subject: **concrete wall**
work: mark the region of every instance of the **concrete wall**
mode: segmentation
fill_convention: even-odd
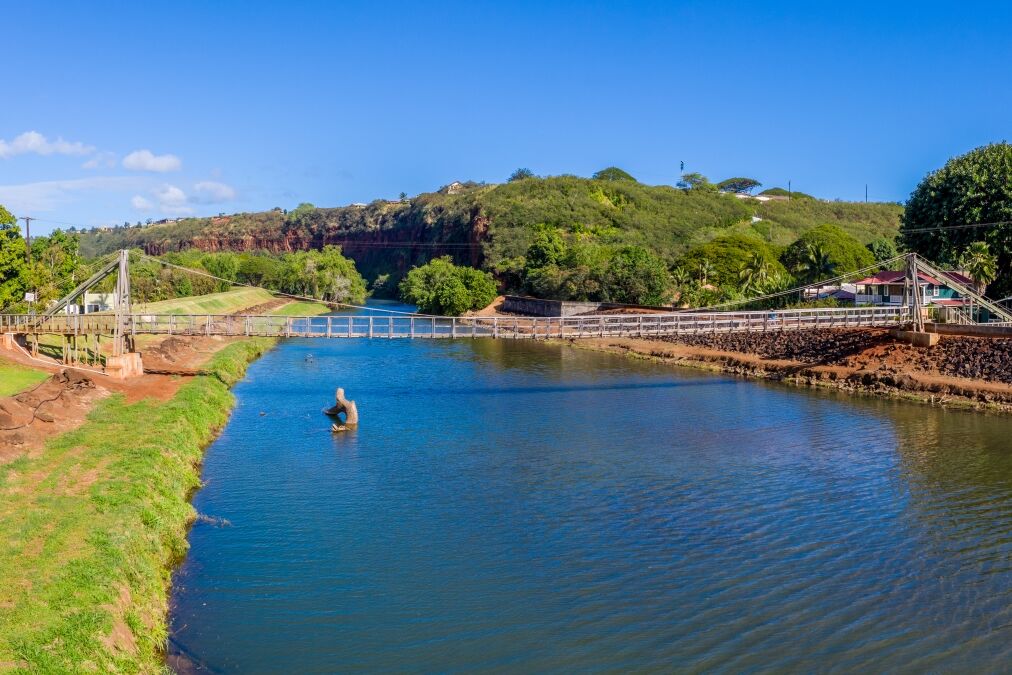
[[[925,331],[942,335],[956,335],[986,337],[1001,337],[1012,338],[1012,326],[969,325],[949,324],[925,323]]]
[[[599,310],[603,303],[593,302],[579,302],[550,300],[518,296],[505,296],[502,308],[504,312],[544,317],[566,317]]]
[[[502,308],[503,312],[543,317],[568,317],[608,309],[623,308],[642,309],[644,313],[667,312],[673,311],[671,307],[646,306],[615,303],[566,301],[541,299],[524,296],[505,296]]]

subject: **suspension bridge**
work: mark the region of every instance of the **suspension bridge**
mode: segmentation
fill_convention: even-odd
[[[307,317],[271,315],[153,314],[132,311],[128,251],[124,250],[71,292],[40,315],[0,314],[0,344],[9,349],[26,348],[37,358],[40,336],[60,336],[65,363],[75,362],[81,341],[86,352],[100,353],[99,338],[112,338],[111,356],[106,359],[106,367],[127,374],[140,374],[140,358],[134,351],[134,339],[139,335],[306,338],[441,339],[491,338],[496,339],[579,339],[609,337],[653,337],[708,333],[785,331],[839,328],[906,327],[915,332],[924,332],[924,301],[916,281],[923,273],[947,279],[951,278],[913,253],[887,262],[905,261],[906,275],[904,299],[901,305],[799,309],[769,309],[758,311],[732,311],[728,307],[752,304],[827,285],[867,271],[860,270],[816,284],[704,309],[646,313],[597,314],[565,317],[473,316],[457,317],[391,312],[384,314],[343,314]],[[955,281],[950,284],[968,301],[958,319],[964,323],[976,323],[975,317],[986,315],[989,323],[1012,325],[1012,311],[991,301]],[[84,293],[115,273],[116,277],[115,308],[108,312],[85,314],[67,311]],[[190,271],[217,279],[204,272]]]

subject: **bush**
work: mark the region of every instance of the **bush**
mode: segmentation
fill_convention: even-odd
[[[837,274],[841,274],[872,266],[876,263],[873,254],[855,238],[835,225],[824,224],[807,231],[795,242],[788,247],[781,259],[785,267],[794,273],[801,271],[806,262],[809,247],[820,247],[832,264]]]
[[[680,260],[678,266],[685,270],[694,280],[701,281],[700,268],[704,261],[710,265],[711,269],[706,276],[706,282],[719,287],[737,288],[740,281],[740,272],[757,254],[770,263],[770,275],[788,276],[787,271],[778,259],[779,251],[765,242],[750,236],[738,234],[719,236],[708,243],[694,247]]]
[[[444,256],[433,260],[422,266],[413,268],[400,283],[401,296],[404,301],[415,304],[421,312],[452,316],[458,316],[467,311],[483,308],[491,303],[496,297],[497,289],[491,274],[473,268],[454,265],[450,256]]]
[[[592,178],[596,180],[613,181],[629,181],[636,182],[636,179],[631,175],[623,170],[616,167],[608,167],[593,174]]]

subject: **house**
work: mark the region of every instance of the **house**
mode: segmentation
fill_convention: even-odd
[[[466,187],[464,184],[458,181],[454,181],[444,187],[439,191],[451,195],[458,194],[464,191]]]
[[[98,312],[105,312],[112,311],[116,304],[116,295],[114,292],[100,293],[90,293],[86,292],[83,297],[83,305],[84,313],[87,314]]]
[[[857,305],[902,305],[904,301],[904,290],[906,282],[906,271],[882,271],[874,275],[856,282],[857,290],[855,301]],[[952,287],[953,284],[971,288],[975,285],[973,279],[964,273],[957,271],[944,272],[944,278],[939,279],[922,272],[918,272],[918,287],[925,306],[934,305],[940,307],[961,307],[968,303],[956,289]]]

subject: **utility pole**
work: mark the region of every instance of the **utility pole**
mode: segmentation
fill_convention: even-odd
[[[868,201],[868,186],[866,182],[865,189],[865,203],[869,202]]]
[[[791,201],[792,190],[791,187],[791,180],[789,180],[788,183],[788,201]]]
[[[31,250],[30,227],[30,221],[35,218],[25,216],[20,218],[25,221],[25,237],[26,243],[27,261],[30,267],[31,263]]]

